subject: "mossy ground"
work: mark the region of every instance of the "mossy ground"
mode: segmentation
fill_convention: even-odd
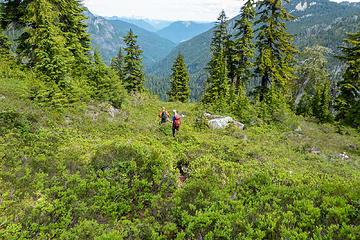
[[[6,97],[0,101],[0,238],[6,239],[222,239],[360,239],[360,142],[359,133],[353,129],[330,124],[319,124],[313,120],[300,118],[292,119],[297,125],[287,127],[282,124],[259,125],[249,126],[244,130],[231,127],[223,130],[200,129],[194,124],[202,112],[199,105],[191,103],[173,103],[163,102],[148,94],[137,94],[129,97],[114,118],[107,112],[108,106],[98,102],[91,103],[57,111],[38,106],[26,97],[27,82],[34,76],[1,65],[0,94]],[[174,108],[184,115],[181,128],[176,137],[172,137],[171,124],[160,125],[158,114],[164,105],[170,113]]]

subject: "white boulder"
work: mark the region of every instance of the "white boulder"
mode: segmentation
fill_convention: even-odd
[[[219,118],[213,119],[209,121],[208,122],[209,127],[213,129],[220,129],[224,128],[230,124],[234,121],[232,117],[222,117],[224,118]]]
[[[209,127],[212,129],[221,129],[231,124],[234,126],[243,130],[245,126],[244,125],[243,123],[237,121],[231,117],[222,116],[218,115],[214,115],[206,113],[205,112],[205,117],[210,120],[207,122]]]

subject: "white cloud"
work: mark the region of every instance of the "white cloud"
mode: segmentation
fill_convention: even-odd
[[[149,18],[153,19],[182,20],[214,21],[216,20],[221,10],[224,9],[229,18],[236,16],[239,12],[244,0],[84,0],[83,2],[85,6],[89,8],[90,11],[96,14],[104,16],[115,16],[138,17]]]
[[[145,18],[171,20],[186,20],[209,21],[216,21],[217,18],[221,10],[224,9],[228,17],[231,18],[239,14],[240,8],[246,0],[83,0],[85,6],[89,8],[90,11],[96,14],[104,16],[120,16]],[[360,0],[347,0],[351,2],[360,2]],[[340,2],[343,0],[332,0],[331,1]]]
[[[344,2],[360,2],[360,0],[329,0],[333,2],[339,2],[337,3]]]

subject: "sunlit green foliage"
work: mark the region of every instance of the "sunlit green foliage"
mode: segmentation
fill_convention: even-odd
[[[114,74],[96,55],[94,64],[91,64],[89,34],[86,33],[86,26],[82,21],[86,18],[83,14],[84,9],[81,2],[76,0],[59,0],[55,1],[41,0],[31,0],[29,1],[4,1],[0,6],[0,23],[4,29],[13,28],[21,33],[19,38],[12,43],[13,47],[17,53],[16,58],[23,66],[36,75],[29,83],[30,87],[29,97],[40,104],[60,110],[64,107],[71,106],[88,101],[91,97],[112,103],[113,105],[120,106],[124,95],[120,81],[113,78]],[[2,38],[2,49],[6,50],[10,46],[5,46],[6,39]]]
[[[22,70],[1,61],[0,66],[0,132],[0,223],[0,239],[160,239],[195,239],[199,238],[218,239],[263,239],[308,238],[355,239],[359,238],[360,182],[359,173],[360,151],[359,134],[351,129],[305,121],[301,117],[291,121],[291,116],[279,115],[277,110],[264,106],[271,100],[270,107],[282,101],[280,92],[272,90],[259,107],[261,119],[278,119],[278,121],[269,120],[268,124],[248,124],[246,130],[230,127],[222,130],[198,129],[194,124],[202,107],[196,104],[175,102],[165,103],[150,95],[137,93],[127,99],[114,118],[106,112],[106,105],[94,101],[81,108],[64,109],[61,114],[35,104],[28,97],[29,85],[37,75],[26,69]],[[184,115],[178,138],[173,139],[169,125],[158,125],[158,113],[163,105],[168,109],[176,109]]]
[[[340,94],[335,101],[337,102],[336,107],[338,111],[337,119],[349,125],[356,127],[360,127],[359,113],[360,115],[360,93],[359,95],[360,87],[360,30],[356,33],[349,33],[348,36],[345,40],[348,46],[342,47],[342,52],[344,56],[340,57],[339,58],[346,63],[346,69],[343,75],[343,81],[340,81],[338,84],[340,88]]]
[[[226,104],[225,100],[229,97],[230,85],[228,66],[227,49],[230,36],[227,31],[227,27],[228,23],[227,18],[223,10],[219,15],[217,23],[216,28],[213,32],[213,37],[211,42],[211,46],[212,58],[208,64],[207,69],[209,73],[209,76],[205,83],[204,82],[205,91],[202,97],[201,102],[212,107],[214,111],[224,111]]]
[[[126,53],[124,60],[124,64],[125,64],[123,73],[125,77],[124,78],[124,83],[125,87],[129,92],[144,91],[144,73],[142,70],[143,67],[141,54],[143,52],[137,44],[137,37],[130,28],[128,35],[124,36],[124,43],[127,45],[124,49]]]
[[[213,55],[211,63],[212,66],[209,68],[209,72],[210,76],[206,82],[206,88],[205,93],[202,99],[202,103],[211,105],[214,111],[222,111],[223,113],[226,108],[227,102],[228,97],[229,99],[230,83],[228,76],[227,64],[226,59],[224,56],[224,50],[220,48],[220,51]]]
[[[241,89],[240,88],[251,80],[251,69],[253,66],[254,50],[255,46],[252,42],[254,38],[253,27],[254,22],[256,13],[253,0],[248,0],[241,9],[241,18],[235,22],[234,28],[237,30],[234,36],[235,53],[233,58],[235,59],[237,65],[234,75],[237,77],[233,84],[235,94],[239,94]]]
[[[169,100],[172,101],[188,102],[190,94],[190,89],[188,84],[189,80],[189,76],[184,59],[183,55],[179,52],[177,59],[176,59],[172,68],[171,83],[171,88],[168,94],[169,96]]]
[[[116,73],[121,81],[123,81],[124,80],[126,75],[125,74],[124,70],[125,65],[124,60],[124,56],[122,50],[122,48],[120,48],[117,56],[113,57],[111,61],[111,67]]]
[[[262,100],[264,95],[268,89],[272,87],[272,86],[281,87],[286,90],[293,76],[292,62],[297,52],[292,42],[293,40],[293,36],[286,32],[287,28],[285,22],[295,18],[293,16],[286,12],[282,5],[281,0],[264,0],[257,2],[258,12],[258,19],[255,23],[257,26],[256,33],[257,31],[256,47],[258,54],[255,63],[255,73],[261,78],[260,91],[260,100]]]
[[[126,95],[126,90],[125,90],[119,77],[114,70],[105,65],[100,56],[97,50],[95,50],[94,55],[94,59],[90,83],[92,84],[91,87],[92,98],[99,100],[107,101],[111,103],[116,107],[121,107],[121,106]]]
[[[293,115],[287,103],[287,93],[281,85],[268,87],[261,102],[257,96],[248,99],[244,84],[235,87],[222,85],[228,77],[224,51],[218,52],[213,71],[214,82],[220,80],[218,91],[224,100],[216,112],[227,113],[247,124],[244,130],[232,125],[220,130],[208,129],[203,105],[188,102],[189,97],[188,76],[183,56],[180,54],[173,68],[171,100],[180,100],[166,103],[151,94],[142,92],[143,84],[141,71],[134,70],[135,82],[125,82],[133,94],[127,98],[118,73],[104,64],[96,50],[85,72],[73,72],[72,62],[80,59],[65,50],[69,40],[61,30],[62,25],[50,20],[62,17],[50,5],[67,1],[34,0],[27,5],[27,10],[37,20],[45,22],[39,28],[28,28],[28,43],[34,46],[32,62],[24,65],[10,59],[12,55],[5,37],[0,38],[0,239],[305,239],[360,239],[360,136],[356,130],[338,125],[322,124]],[[313,84],[321,86],[308,91],[312,114],[323,122],[328,117],[329,85]],[[159,124],[158,111],[164,106],[168,109],[177,109],[182,116],[182,125],[176,138],[172,137],[170,123]],[[135,36],[130,33],[127,37],[133,45]]]

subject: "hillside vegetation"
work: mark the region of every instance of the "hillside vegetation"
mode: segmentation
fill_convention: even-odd
[[[36,105],[27,98],[27,85],[33,81],[34,76],[29,72],[10,67],[2,62],[0,66],[0,167],[0,226],[0,238],[7,239],[220,239],[359,239],[360,235],[360,138],[356,131],[348,128],[326,124],[322,125],[311,120],[298,117],[284,116],[281,121],[265,125],[255,122],[242,130],[232,127],[221,130],[210,130],[195,120],[203,113],[198,105],[189,103],[165,103],[148,94],[137,94],[127,97],[121,109],[113,117],[108,113],[109,105],[94,101],[84,105],[58,111]],[[184,115],[179,134],[173,139],[169,125],[160,126],[158,115],[162,106],[180,111]]]
[[[286,31],[284,20],[290,18],[280,1],[259,1],[261,26],[256,43],[259,54],[254,60],[253,32],[250,24],[255,18],[255,2],[250,0],[243,6],[241,19],[235,25],[239,32],[234,43],[228,33],[225,12],[221,12],[211,43],[211,60],[207,66],[210,77],[206,80],[205,93],[199,103],[192,103],[190,99],[189,77],[183,55],[179,53],[172,67],[170,102],[164,102],[149,92],[149,85],[161,86],[153,76],[146,86],[142,60],[142,50],[137,42],[138,36],[131,30],[123,38],[124,46],[112,60],[110,68],[102,61],[99,52],[91,47],[82,3],[76,0],[58,1],[41,0],[21,1],[5,0],[0,5],[0,154],[0,239],[91,239],[101,240],[135,239],[360,239],[360,91],[360,63],[359,59],[360,32],[347,34],[340,59],[346,66],[335,96],[331,95],[329,76],[325,70],[327,49],[323,47],[305,48],[301,68],[292,68],[296,52],[291,37]],[[231,122],[219,116],[228,126],[215,130],[210,128],[208,112],[232,117],[241,122]],[[162,106],[169,111],[176,109],[181,115],[174,116],[174,123],[159,124]],[[245,85],[253,76],[250,68],[254,68],[259,82],[253,93],[246,92]],[[4,34],[18,29],[16,42]],[[182,122],[179,131],[173,136],[178,122]],[[231,49],[240,50],[234,54]]]

